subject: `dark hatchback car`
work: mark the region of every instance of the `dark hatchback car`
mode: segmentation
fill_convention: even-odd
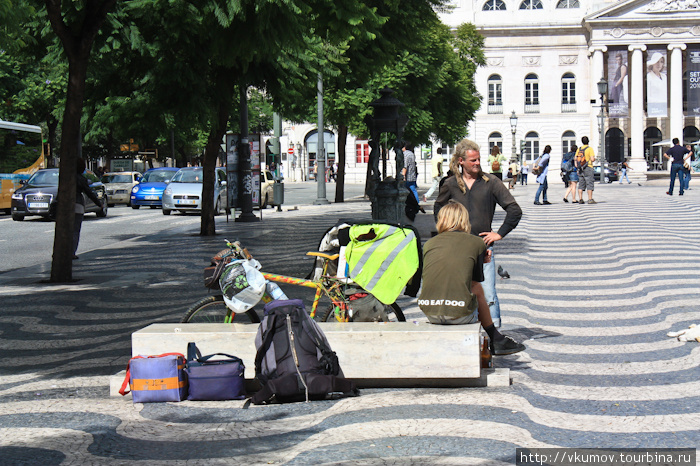
[[[611,183],[615,181],[619,181],[619,176],[617,171],[610,168],[606,166],[605,169],[605,183]],[[600,166],[594,166],[594,182],[600,182]]]
[[[12,194],[11,207],[12,220],[23,221],[25,216],[41,216],[48,219],[54,219],[56,214],[59,173],[59,168],[39,170],[19,189]],[[88,170],[83,175],[89,182],[91,187],[103,204],[99,206],[84,195],[86,212],[94,212],[99,217],[105,217],[108,211],[107,198],[105,187],[94,173]]]

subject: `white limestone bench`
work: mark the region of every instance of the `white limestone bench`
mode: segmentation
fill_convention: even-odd
[[[511,383],[508,369],[480,369],[479,324],[447,326],[434,325],[424,322],[368,323],[364,322],[342,323],[319,323],[331,346],[338,356],[340,365],[346,377],[352,379],[361,387],[456,387],[479,386],[507,386]],[[258,324],[173,324],[152,324],[132,334],[132,355],[153,355],[171,352],[181,352],[185,355],[188,342],[194,341],[203,355],[214,353],[227,353],[241,358],[246,366],[245,377],[250,382],[254,377],[255,346],[254,342]],[[121,384],[124,374],[117,374],[111,384],[113,393],[116,383]]]

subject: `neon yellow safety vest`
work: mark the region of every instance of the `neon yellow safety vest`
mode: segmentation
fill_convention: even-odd
[[[368,224],[350,226],[350,242],[346,249],[346,259],[349,271],[349,277],[359,285],[372,294],[381,302],[388,305],[394,303],[408,282],[418,270],[419,259],[416,234],[410,229],[383,224]],[[369,240],[364,238],[375,236]]]

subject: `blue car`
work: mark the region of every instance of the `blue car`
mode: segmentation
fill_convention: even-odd
[[[133,187],[130,196],[131,205],[133,209],[138,209],[142,206],[150,206],[153,210],[157,207],[162,207],[162,196],[165,189],[173,177],[179,170],[179,168],[171,167],[161,167],[147,170],[144,174],[139,184]]]

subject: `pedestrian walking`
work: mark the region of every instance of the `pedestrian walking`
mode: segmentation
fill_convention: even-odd
[[[520,170],[520,181],[521,185],[527,185],[529,168],[526,161],[522,166]]]
[[[673,146],[666,151],[663,155],[664,158],[672,160],[670,176],[670,183],[669,190],[665,193],[668,195],[673,195],[675,180],[677,175],[679,179],[679,194],[681,197],[684,193],[684,163],[686,155],[689,151],[686,147],[680,146],[678,138],[672,138]]]
[[[572,197],[572,203],[577,203],[576,197],[577,195],[577,188],[579,177],[575,165],[574,158],[578,147],[575,144],[571,146],[570,151],[563,156],[564,161],[562,165],[562,169],[567,171],[569,182],[567,189],[562,200],[567,204],[569,193]]]
[[[628,163],[628,159],[626,158],[620,165],[621,170],[621,174],[619,182],[621,184],[623,183],[623,179],[627,180],[628,184],[631,184],[631,180],[630,182],[627,172],[628,170],[632,170]]]
[[[495,175],[498,179],[503,180],[502,173],[504,165],[507,161],[506,157],[501,153],[499,146],[495,145],[492,149],[487,161],[491,174]]]
[[[485,244],[492,252],[492,260],[484,264],[483,269],[485,279],[482,285],[495,327],[501,326],[500,305],[496,291],[496,270],[493,244],[504,237],[517,226],[522,216],[522,211],[507,187],[493,174],[485,174],[481,168],[479,145],[465,138],[456,147],[450,162],[450,170],[455,174],[445,179],[435,203],[434,212],[436,220],[440,209],[446,205],[453,199],[466,207],[468,211],[473,234],[482,237]],[[505,219],[497,232],[492,230],[492,223],[497,203],[506,212]]]
[[[419,196],[417,192],[417,169],[415,157],[413,152],[414,146],[410,143],[405,143],[402,149],[404,160],[404,166],[402,169],[401,173],[405,181],[405,185],[414,195],[417,202],[420,202]]]
[[[442,148],[438,147],[436,151],[436,155],[431,162],[432,176],[433,183],[431,187],[428,192],[424,196],[424,202],[427,202],[434,192],[439,189],[440,181],[443,177],[442,170],[443,161]]]
[[[534,204],[537,205],[548,205],[552,204],[547,199],[547,195],[548,183],[547,178],[550,159],[551,147],[550,145],[546,145],[542,155],[538,158],[534,164],[535,168],[540,167],[539,173],[536,179],[540,186],[536,192]],[[543,202],[539,201],[541,194],[542,196]]]
[[[595,159],[595,154],[593,150],[589,145],[589,138],[586,136],[582,136],[582,145],[578,150],[575,161],[579,177],[579,188],[578,190],[579,204],[584,204],[583,197],[583,191],[587,191],[588,200],[588,204],[596,204],[596,202],[593,198],[594,184],[594,176],[593,163]],[[601,176],[603,173],[604,168],[601,164]]]
[[[694,153],[690,144],[686,144],[686,148],[688,152],[684,159],[684,190],[689,190],[689,184],[691,179],[691,175],[692,171],[691,166],[693,162],[693,157]]]

